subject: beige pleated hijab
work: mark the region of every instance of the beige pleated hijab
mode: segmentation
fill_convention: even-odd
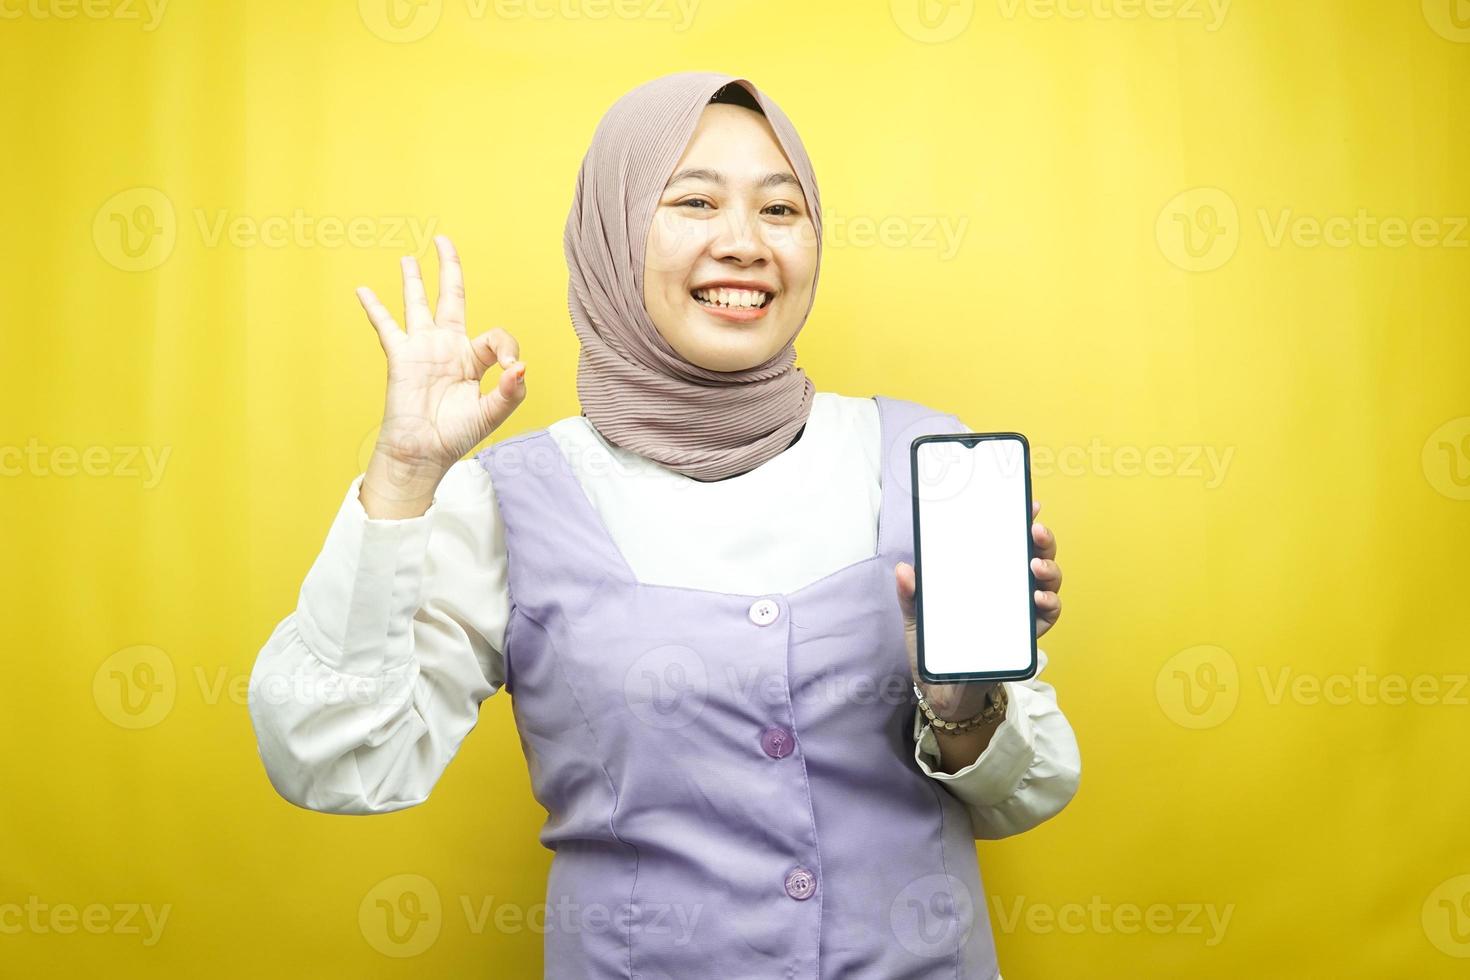
[[[709,371],[682,358],[658,333],[643,303],[644,264],[649,228],[662,192],[711,97],[727,84],[741,83],[761,106],[802,187],[816,235],[818,273],[821,259],[821,207],[813,169],[798,134],[782,110],[746,79],[718,73],[688,72],[668,75],[643,84],[621,97],[602,117],[580,169],[563,242],[569,270],[568,310],[581,344],[576,385],[583,413],[607,441],[703,482],[752,470],[788,447],[805,424],[811,409],[815,385],[795,363],[794,337],[765,363],[740,372]]]

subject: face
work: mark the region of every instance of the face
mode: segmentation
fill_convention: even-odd
[[[661,195],[650,228],[645,261],[643,300],[654,325],[672,348],[690,362],[713,371],[739,371],[759,365],[783,348],[801,326],[810,302],[817,266],[817,241],[801,188],[765,116],[739,105],[715,104],[706,106],[691,139]]]

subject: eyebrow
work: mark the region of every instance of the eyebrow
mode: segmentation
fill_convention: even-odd
[[[675,173],[668,182],[667,187],[685,180],[702,180],[725,186],[727,181],[724,175],[717,171],[706,168],[688,168]],[[788,184],[800,187],[800,183],[792,173],[782,171],[766,173],[757,183],[756,188],[763,189]]]

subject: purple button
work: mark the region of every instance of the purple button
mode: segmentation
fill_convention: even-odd
[[[816,890],[816,882],[814,874],[808,869],[804,867],[797,867],[789,872],[785,880],[785,890],[790,897],[799,900],[804,900],[810,897]]]
[[[789,730],[781,726],[772,726],[763,730],[761,736],[761,744],[763,749],[770,757],[778,759],[783,758],[791,753],[794,747],[794,737]]]

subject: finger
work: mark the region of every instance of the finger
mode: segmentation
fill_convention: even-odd
[[[465,330],[465,295],[461,263],[457,252],[447,236],[437,234],[434,238],[439,260],[440,283],[435,320],[439,326],[457,329],[461,331]]]
[[[407,328],[410,333],[422,329],[430,329],[435,326],[429,308],[425,288],[417,260],[411,255],[402,258],[403,282],[403,296]]]
[[[481,369],[481,374],[493,364],[498,363],[504,368],[509,368],[515,364],[519,357],[518,344],[514,337],[502,328],[493,328],[471,340],[472,353]]]
[[[1040,590],[1035,590],[1034,597],[1038,612],[1054,621],[1061,608],[1061,601],[1059,596],[1056,592]]]
[[[355,292],[377,333],[381,345],[387,354],[392,348],[404,339],[403,333],[389,311],[368,287],[358,287]]]
[[[1047,559],[1054,559],[1056,552],[1056,541],[1051,531],[1038,521],[1032,524],[1032,534],[1036,547],[1036,554],[1040,557]]]
[[[1031,567],[1033,574],[1041,586],[1048,591],[1059,591],[1062,580],[1062,575],[1060,567],[1054,560],[1036,557],[1031,559]]]

